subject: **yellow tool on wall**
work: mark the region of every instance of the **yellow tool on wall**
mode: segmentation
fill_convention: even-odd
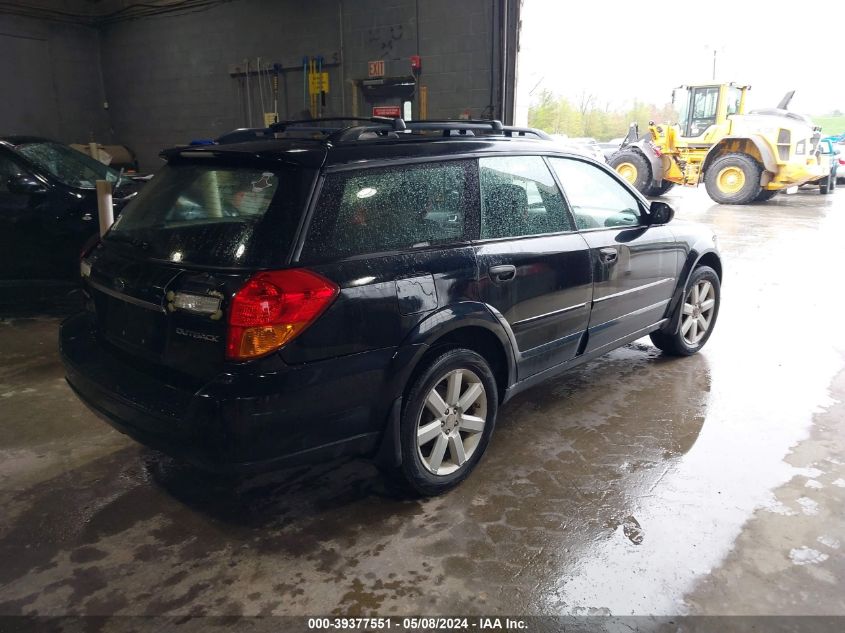
[[[312,117],[318,118],[326,106],[326,97],[329,92],[329,73],[322,70],[323,58],[320,56],[310,58],[308,65],[308,89],[310,101],[310,113]]]

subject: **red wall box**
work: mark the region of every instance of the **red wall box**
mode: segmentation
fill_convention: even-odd
[[[398,106],[374,106],[372,109],[372,116],[399,118],[401,117],[401,108]]]

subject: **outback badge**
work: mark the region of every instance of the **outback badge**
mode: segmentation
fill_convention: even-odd
[[[204,333],[177,327],[175,330],[176,334],[197,340],[201,340],[216,343],[220,341],[220,337],[216,335]]]

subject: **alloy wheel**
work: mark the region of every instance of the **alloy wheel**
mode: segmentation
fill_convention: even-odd
[[[487,421],[487,393],[479,376],[469,369],[455,369],[441,377],[428,394],[417,423],[417,444],[419,457],[427,470],[435,475],[448,475],[457,471],[467,463],[477,449]]]
[[[687,293],[683,307],[683,313],[681,327],[681,333],[686,344],[693,347],[699,344],[711,326],[716,305],[716,296],[714,286],[708,280],[701,280],[694,284]]]

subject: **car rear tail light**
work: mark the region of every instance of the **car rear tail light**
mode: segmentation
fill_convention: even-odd
[[[845,166],[845,158],[839,158],[838,160],[839,164]]]
[[[236,293],[231,303],[229,313],[226,357],[230,360],[246,360],[263,356],[282,347],[303,331],[321,315],[340,292],[337,285],[317,274],[303,269],[263,272],[255,275]]]

